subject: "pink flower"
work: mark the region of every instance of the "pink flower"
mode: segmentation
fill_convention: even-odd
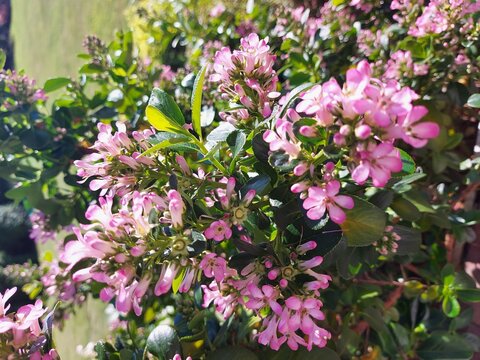
[[[10,307],[10,305],[7,305],[7,301],[14,295],[17,289],[18,288],[14,287],[10,289],[7,289],[2,295],[0,292],[0,317],[1,317],[5,316]]]
[[[352,209],[354,205],[353,199],[345,195],[338,195],[340,188],[340,181],[334,180],[329,182],[323,187],[313,186],[308,189],[308,195],[303,204],[304,209],[308,210],[307,213],[308,218],[314,220],[318,220],[322,218],[327,210],[328,210],[329,215],[333,222],[340,224],[344,222],[346,218],[346,216],[342,208],[348,209]]]
[[[201,285],[204,294],[202,306],[206,308],[213,302],[215,306],[217,312],[221,313],[225,319],[229,318],[233,313],[235,309],[239,302],[238,297],[233,293],[224,296],[220,290],[219,286],[227,287],[229,286],[220,283],[220,285],[213,281],[209,286]]]
[[[73,231],[77,237],[78,240],[74,241],[70,241],[65,245],[65,249],[60,255],[60,260],[68,265],[67,270],[72,269],[75,264],[84,259],[87,258],[103,259],[106,255],[115,254],[113,243],[108,242],[100,239],[97,232],[91,231],[87,231],[83,236],[79,228],[74,228]]]
[[[314,329],[315,324],[313,320],[324,320],[325,318],[324,314],[320,309],[323,305],[321,301],[317,299],[312,298],[308,298],[303,301],[296,296],[290,296],[285,302],[286,307],[291,310],[293,314],[288,320],[288,324],[291,331],[295,331],[299,329],[306,334],[310,334]]]
[[[226,260],[222,257],[218,256],[214,253],[209,253],[204,255],[199,265],[200,269],[202,269],[204,274],[207,278],[215,278],[215,281],[220,282],[224,280],[226,272],[227,264]]]
[[[171,289],[172,283],[180,267],[176,265],[177,264],[173,263],[163,263],[161,273],[157,282],[155,286],[154,292],[156,296],[159,296],[166,293]]]
[[[216,241],[220,241],[228,239],[232,236],[232,231],[228,223],[223,220],[217,220],[219,221],[214,221],[207,229],[204,233],[206,238],[209,239],[213,239]]]
[[[252,33],[240,40],[241,45],[239,49],[232,52],[226,47],[216,52],[213,67],[214,72],[210,77],[210,81],[215,82],[221,82],[218,89],[221,94],[223,99],[239,101],[246,109],[234,110],[227,113],[220,114],[224,120],[234,123],[238,121],[249,119],[251,113],[255,116],[266,117],[270,116],[272,109],[273,99],[277,97],[276,87],[278,80],[276,73],[273,69],[276,57],[269,52],[268,39],[260,39],[257,34]],[[244,81],[240,82],[236,80],[240,75]]]
[[[263,331],[259,332],[258,337],[258,342],[263,345],[267,345],[274,350],[277,351],[279,350],[281,345],[286,341],[286,337],[282,335],[282,336],[278,337],[278,327],[280,320],[280,318],[274,314],[273,314],[263,319],[262,325]]]
[[[210,16],[214,18],[218,17],[223,14],[223,13],[226,9],[224,5],[221,3],[219,3],[213,7],[210,12]]]
[[[371,177],[374,186],[379,187],[385,186],[391,176],[391,172],[398,172],[402,170],[402,162],[398,150],[394,148],[392,144],[388,143],[382,143],[377,145],[373,143],[370,143],[367,148],[361,148],[357,149],[358,164],[351,174],[354,181],[361,185],[370,177]]]
[[[412,110],[403,118],[399,119],[398,123],[402,128],[402,139],[407,143],[417,148],[425,146],[429,139],[435,138],[439,135],[440,129],[438,124],[433,122],[419,122],[428,112],[427,108],[423,106],[414,106]]]
[[[247,286],[245,295],[249,298],[245,305],[248,309],[259,310],[267,306],[275,313],[279,316],[282,312],[282,308],[277,301],[280,295],[279,290],[269,285],[263,285],[260,290],[254,283],[249,283]]]
[[[170,213],[173,227],[180,228],[183,226],[183,221],[182,216],[185,211],[185,205],[180,194],[177,190],[170,190],[168,193],[169,204],[168,205]]]

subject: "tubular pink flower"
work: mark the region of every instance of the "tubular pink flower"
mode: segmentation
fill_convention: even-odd
[[[159,279],[156,284],[154,291],[154,294],[157,296],[167,293],[171,288],[173,280],[178,272],[179,268],[175,263],[163,263],[161,273]]]
[[[170,190],[168,193],[169,204],[168,205],[170,213],[173,227],[180,228],[183,226],[183,220],[182,216],[185,211],[185,205],[180,194],[177,190]]]

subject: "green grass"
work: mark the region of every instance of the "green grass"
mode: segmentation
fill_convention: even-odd
[[[12,0],[12,35],[14,42],[14,51],[16,68],[25,70],[28,75],[36,79],[41,86],[48,78],[62,76],[75,75],[81,61],[76,54],[83,52],[82,41],[86,35],[94,34],[108,42],[113,39],[115,29],[125,28],[124,12],[129,0]]]
[[[100,37],[107,43],[114,38],[115,29],[125,28],[124,12],[129,0],[12,0],[12,35],[14,42],[14,51],[16,68],[25,70],[28,75],[36,80],[41,87],[48,78],[63,76],[75,76],[78,68],[83,62],[76,55],[83,52],[82,45],[83,38],[87,35],[94,34]],[[75,360],[81,358],[76,352],[76,346],[98,341],[108,335],[108,326],[105,313],[105,305],[99,301],[89,299],[66,323],[65,328],[61,331],[54,329],[54,339],[62,360]],[[39,252],[43,252],[49,248],[41,248]]]

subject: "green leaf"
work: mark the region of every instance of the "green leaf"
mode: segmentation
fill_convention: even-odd
[[[259,175],[252,178],[244,185],[240,191],[242,197],[246,195],[249,190],[255,190],[256,194],[257,195],[261,196],[265,195],[268,191],[270,187],[270,183],[271,179],[266,175]]]
[[[382,209],[382,210],[386,210],[390,205],[392,202],[394,197],[394,193],[392,191],[388,190],[381,190],[377,192],[369,199],[369,202]]]
[[[417,355],[423,360],[441,360],[445,359],[454,360],[466,360],[471,359],[473,352],[470,348],[469,344],[458,334],[451,334],[439,331],[437,332],[433,332],[429,338],[422,344],[420,346],[417,351]]]
[[[150,334],[147,339],[146,350],[152,354],[156,356],[161,360],[166,360],[171,359],[177,354],[182,355],[182,350],[179,338],[174,328],[168,325],[158,325]]]
[[[236,158],[241,151],[242,151],[244,146],[246,142],[246,136],[242,131],[238,130],[236,130],[228,135],[227,139],[227,143],[231,149],[233,158]]]
[[[432,213],[436,213],[436,212],[431,205],[428,197],[425,193],[420,190],[411,190],[403,194],[404,198],[409,201],[421,212]]]
[[[46,93],[51,92],[59,89],[69,84],[71,79],[63,77],[59,77],[57,78],[53,78],[46,81],[43,88]]]
[[[172,283],[172,291],[175,295],[177,293],[180,286],[185,276],[186,272],[186,268],[184,267],[182,267],[182,268],[176,275]]]
[[[227,140],[228,136],[237,129],[231,124],[227,122],[222,122],[208,134],[207,139],[208,141],[213,142],[219,142]]]
[[[416,166],[415,162],[411,156],[408,153],[401,149],[397,149],[399,150],[402,163],[402,167],[401,174],[412,174],[415,172]]]
[[[20,139],[24,145],[34,150],[41,150],[45,149],[49,146],[51,142],[51,138],[50,134],[46,131],[41,129],[32,128],[19,134]]]
[[[396,213],[399,216],[403,219],[410,221],[414,221],[418,220],[421,216],[421,214],[417,207],[407,200],[402,197],[398,197],[400,198],[395,199],[390,206]]]
[[[257,360],[259,359],[256,354],[249,350],[245,348],[238,346],[230,346],[226,347],[220,348],[212,352],[207,356],[207,360],[222,360],[226,359],[231,360]]]
[[[2,49],[0,49],[0,69],[3,69],[5,65],[7,57],[6,58],[6,54],[4,50]]]
[[[149,122],[153,126],[158,130],[163,131],[182,133],[190,134],[181,127],[185,124],[185,120],[178,106],[170,95],[156,87],[152,92],[146,111],[146,115]]]
[[[460,314],[461,308],[461,307],[458,301],[455,297],[451,296],[448,296],[443,299],[442,304],[442,309],[445,314],[449,317],[452,318],[456,317]]]
[[[306,91],[313,87],[316,84],[310,83],[305,83],[303,84],[298,86],[293,89],[289,92],[285,102],[280,111],[278,117],[283,117],[290,106],[293,102],[301,93]]]
[[[397,255],[412,255],[418,253],[421,243],[421,233],[416,229],[404,226],[399,225],[395,225],[393,231],[398,234],[401,238],[398,243]]]
[[[154,145],[141,154],[143,155],[143,156],[157,152],[159,150],[177,145],[181,144],[188,143],[190,142],[190,138],[186,136],[182,135],[176,135],[178,136],[171,137],[164,140]]]
[[[386,223],[386,217],[384,211],[370,203],[356,196],[351,196],[354,200],[354,207],[350,210],[346,210],[346,219],[340,226],[347,240],[348,246],[366,246],[371,244],[380,238],[383,234]]]
[[[456,293],[459,299],[466,302],[480,302],[480,289],[458,289],[457,288]]]
[[[468,98],[467,105],[474,108],[480,108],[480,94],[473,94]]]
[[[193,128],[202,140],[201,119],[201,111],[202,99],[203,87],[205,76],[206,71],[208,64],[205,64],[201,69],[197,75],[194,82],[191,101],[192,113],[192,120]]]

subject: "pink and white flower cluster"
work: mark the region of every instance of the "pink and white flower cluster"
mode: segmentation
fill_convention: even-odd
[[[4,294],[0,294],[0,357],[7,359],[15,359],[22,355],[30,360],[51,360],[58,359],[58,353],[53,349],[48,349],[45,353],[43,347],[46,342],[46,336],[43,332],[40,325],[40,320],[47,310],[43,305],[42,300],[37,300],[34,304],[30,304],[22,306],[14,313],[7,313],[11,306],[7,303],[15,293],[18,288],[6,289]]]
[[[312,270],[323,262],[322,256],[314,256],[309,259],[301,260],[307,252],[314,249],[318,245],[313,240],[298,246],[290,255],[289,264],[280,264],[274,259],[268,256],[256,260],[245,267],[238,273],[234,270],[227,267],[224,259],[214,254],[208,254],[199,266],[203,269],[205,277],[214,278],[210,285],[202,285],[204,296],[203,306],[207,307],[213,303],[217,311],[223,315],[225,319],[232,315],[239,303],[246,308],[252,310],[263,319],[257,337],[258,342],[277,351],[284,342],[293,350],[297,350],[300,346],[304,346],[311,350],[313,346],[324,347],[331,336],[329,332],[322,328],[318,323],[326,318],[321,310],[323,303],[319,300],[320,290],[325,289],[329,286],[330,277]],[[310,279],[303,283],[301,295],[293,293],[288,289],[288,285],[298,274]]]
[[[6,99],[3,104],[8,110],[12,110],[23,105],[32,104],[39,101],[43,102],[47,100],[47,97],[43,89],[37,89],[35,80],[34,80],[21,73],[14,71],[6,71],[2,70],[0,73],[0,83],[10,95],[4,98]]]
[[[150,167],[157,165],[156,161],[153,157],[141,155],[151,146],[147,139],[154,134],[154,129],[148,129],[132,132],[133,140],[129,136],[125,124],[117,121],[116,126],[118,131],[112,133],[113,129],[110,125],[102,123],[98,123],[98,128],[99,132],[97,140],[91,148],[94,152],[86,156],[80,160],[76,160],[74,163],[77,168],[77,175],[83,178],[83,183],[92,177],[99,177],[91,181],[89,186],[92,191],[101,190],[102,196],[109,191],[118,192],[120,196],[132,191],[137,184],[137,179],[141,173]]]
[[[87,209],[86,218],[91,221],[92,225],[84,225],[73,230],[78,240],[68,242],[60,256],[61,262],[68,264],[67,271],[72,270],[76,264],[83,260],[90,259],[94,262],[89,266],[76,270],[72,276],[73,281],[80,282],[92,279],[105,285],[100,294],[101,300],[108,301],[116,297],[116,309],[125,314],[133,309],[138,316],[142,311],[140,302],[155,274],[160,273],[155,293],[163,293],[168,291],[178,269],[175,264],[166,263],[161,270],[146,272],[139,277],[136,272],[136,266],[143,263],[143,256],[151,244],[148,242],[151,231],[159,224],[179,226],[182,222],[182,214],[184,210],[184,205],[181,197],[176,190],[170,190],[166,196],[162,197],[154,193],[138,192],[128,193],[120,199],[120,208],[114,212],[114,198],[112,194],[99,198],[99,204],[93,204]],[[152,212],[159,214],[159,223],[153,223],[149,221]],[[165,290],[156,291],[159,286]]]
[[[38,210],[33,210],[29,216],[29,220],[31,224],[31,228],[30,230],[29,237],[37,243],[41,243],[42,244],[48,241],[55,240],[56,236],[57,236],[57,232],[51,229],[48,229],[48,223],[47,219],[45,215],[42,211]]]
[[[233,102],[239,102],[242,108],[219,114],[224,120],[233,123],[240,121],[247,121],[252,115],[263,119],[271,115],[273,100],[280,95],[276,90],[278,81],[277,74],[273,68],[276,57],[269,52],[268,39],[260,39],[257,34],[252,33],[246,37],[242,38],[240,49],[231,51],[228,47],[224,47],[216,53],[213,66],[214,72],[210,77],[210,81],[220,82],[218,89],[224,99]]]
[[[264,139],[270,146],[271,151],[283,151],[292,159],[300,161],[294,171],[294,175],[301,177],[303,181],[291,188],[294,193],[308,193],[303,204],[309,218],[315,220],[320,219],[327,208],[333,221],[341,223],[346,219],[340,207],[351,209],[354,203],[345,196],[338,195],[341,186],[339,182],[331,179],[318,178],[311,159],[323,154],[313,154],[308,142],[301,142],[300,136],[311,139],[322,138],[324,128],[331,133],[330,142],[339,149],[354,181],[361,186],[370,178],[375,187],[384,187],[394,172],[399,172],[402,168],[400,153],[394,146],[394,142],[399,139],[416,148],[425,146],[428,140],[437,136],[439,132],[439,125],[430,121],[421,121],[428,111],[424,106],[417,106],[412,103],[420,97],[408,87],[402,87],[394,80],[384,82],[372,77],[371,67],[366,61],[362,61],[354,68],[347,71],[346,80],[342,87],[333,78],[322,85],[316,85],[302,95],[295,111],[291,108],[282,119],[277,120],[274,130],[267,130],[264,134]],[[303,123],[301,114],[312,119],[309,123]],[[329,164],[330,169],[326,169],[324,173],[329,173],[333,170]]]

